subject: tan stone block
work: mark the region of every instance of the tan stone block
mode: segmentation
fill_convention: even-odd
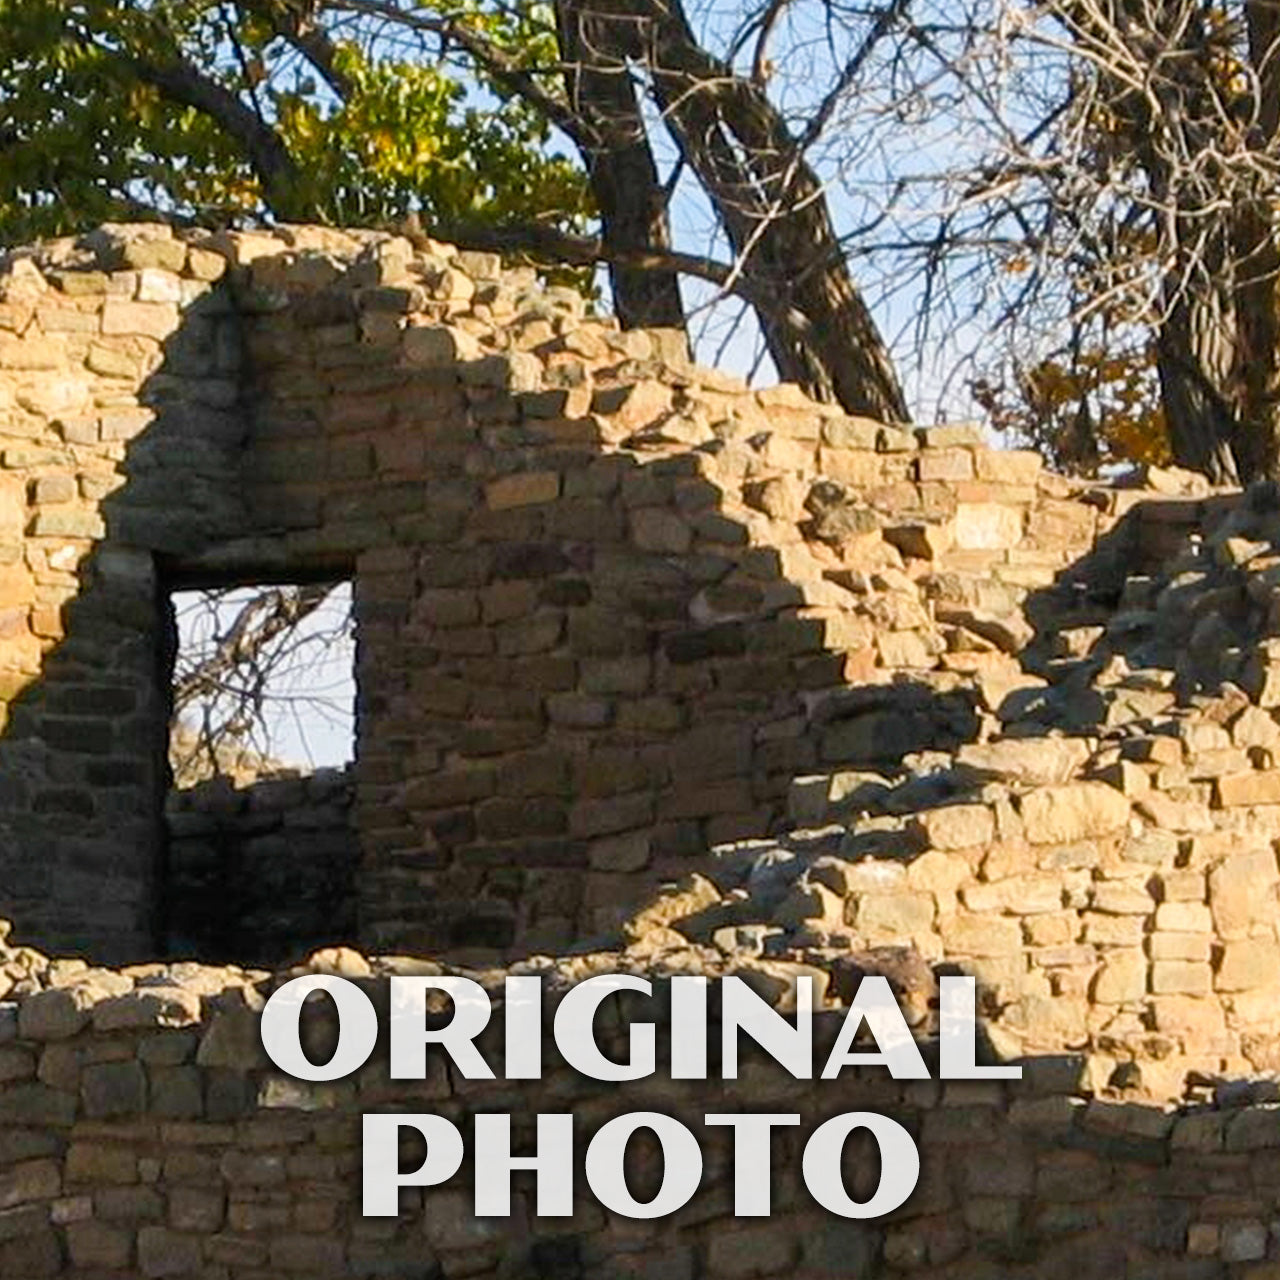
[[[958,887],[971,877],[972,873],[968,863],[962,858],[941,852],[935,848],[913,859],[907,867],[907,883],[912,889],[933,893],[939,904],[953,903]]]
[[[1243,749],[1254,747],[1275,750],[1280,747],[1280,726],[1271,714],[1259,707],[1247,705],[1231,722],[1230,728],[1231,740],[1236,747]]]
[[[1083,765],[1089,754],[1088,745],[1079,739],[1061,737],[1026,739],[1011,738],[985,743],[965,743],[956,753],[957,763],[984,774],[1036,783],[1064,783],[1071,779]]]
[[[964,849],[990,845],[995,835],[995,818],[990,806],[981,804],[956,804],[922,811],[916,820],[932,848],[943,850]]]
[[[146,266],[138,271],[138,280],[135,298],[141,302],[180,304],[182,298],[181,282],[177,275],[155,266]],[[185,246],[178,246],[183,260],[185,260]]]
[[[1094,885],[1091,890],[1091,906],[1093,910],[1112,915],[1151,915],[1156,909],[1156,903],[1143,886],[1126,881],[1103,881]]]
[[[1208,964],[1176,960],[1162,960],[1151,963],[1151,991],[1158,995],[1176,994],[1195,995],[1207,995],[1212,989],[1212,970]]]
[[[841,928],[844,923],[844,900],[836,893],[817,881],[796,882],[772,913],[772,919],[784,927],[797,928],[805,925],[832,930]],[[913,932],[910,928],[899,929],[888,928],[889,932]],[[932,904],[929,903],[928,920],[932,919]]]
[[[63,367],[66,361],[66,347],[62,337],[49,337],[31,336],[20,338],[0,336],[0,369],[27,370],[51,370]]]
[[[946,951],[950,954],[985,957],[1001,957],[1022,953],[1022,930],[1017,920],[987,915],[958,914],[951,917],[944,917],[938,925]]]
[[[869,418],[851,415],[828,418],[822,423],[821,436],[823,443],[834,448],[873,451],[877,449],[882,424]]]
[[[1030,1047],[1060,1049],[1084,1045],[1088,1035],[1088,1002],[1082,997],[1069,997],[1028,994],[1019,999],[1012,1019]]]
[[[1214,985],[1218,991],[1242,991],[1280,984],[1280,945],[1271,937],[1258,937],[1229,941],[1224,945]]]
[[[1035,450],[1014,450],[979,448],[974,451],[975,470],[978,479],[1000,484],[1019,485],[1033,485],[1039,477],[1044,465],[1042,456]]]
[[[614,418],[623,427],[635,431],[656,421],[672,409],[672,393],[670,388],[658,381],[643,381],[619,386],[598,388],[593,397],[591,408],[594,413]]]
[[[938,560],[950,549],[954,541],[954,533],[950,521],[938,523],[915,523],[896,525],[884,528],[881,532],[885,541],[899,550],[904,557],[927,560]]]
[[[142,366],[141,361],[123,348],[104,342],[92,342],[88,348],[88,353],[83,362],[94,372],[108,378],[139,379],[142,375]]]
[[[135,335],[162,340],[174,332],[178,326],[180,319],[179,307],[173,302],[135,302],[109,297],[104,306],[102,320],[102,332],[106,335]]]
[[[1220,935],[1226,938],[1243,935],[1255,921],[1270,923],[1274,917],[1276,896],[1277,866],[1275,853],[1270,848],[1231,853],[1209,872],[1209,901],[1215,927]]]
[[[1206,898],[1206,883],[1204,875],[1197,871],[1165,871],[1158,877],[1164,901],[1183,901],[1204,902]]]
[[[0,565],[0,608],[8,608],[29,605],[34,602],[36,593],[34,580],[23,563]]]
[[[217,281],[225,274],[227,267],[227,259],[221,254],[192,246],[187,252],[186,267],[187,274],[199,281]]]
[[[1103,946],[1140,946],[1144,935],[1145,920],[1141,916],[1125,915],[1121,916],[1087,912],[1081,916],[1084,923],[1084,937],[1087,942]]]
[[[1214,788],[1214,804],[1221,808],[1243,805],[1272,804],[1280,803],[1280,770],[1268,770],[1230,774],[1216,778]]]
[[[1023,873],[1004,878],[993,885],[971,886],[965,889],[963,895],[966,905],[975,910],[999,909],[1014,915],[1027,916],[1058,912],[1063,908],[1063,883],[1061,877],[1053,874]]]
[[[1167,902],[1161,904],[1157,909],[1155,917],[1156,928],[1163,931],[1185,933],[1209,933],[1212,929],[1212,918],[1209,908],[1201,903],[1191,902]]]
[[[1183,960],[1207,963],[1211,957],[1212,942],[1210,934],[1198,933],[1155,932],[1149,936],[1148,943],[1149,954],[1153,960]]]
[[[1182,1036],[1190,1040],[1208,1040],[1221,1035],[1225,1027],[1224,1014],[1220,1003],[1215,999],[1175,995],[1157,995],[1151,1002],[1156,1028],[1160,1032]]]
[[[875,647],[879,655],[881,665],[890,669],[905,669],[928,670],[937,665],[938,658],[944,647],[941,637],[918,631],[880,631],[875,634]]]
[[[156,418],[153,409],[140,407],[118,407],[105,410],[101,415],[99,421],[100,438],[104,441],[132,440],[150,427]]]
[[[1128,821],[1130,808],[1128,799],[1107,784],[1098,782],[1080,782],[1073,784],[1037,788],[1021,797],[1020,810],[1028,840],[1034,844],[1063,844],[1109,834],[1123,829]]]
[[[1212,830],[1214,821],[1204,798],[1180,799],[1153,791],[1139,798],[1136,802],[1137,811],[1162,832],[1207,832]]]
[[[942,448],[927,447],[917,457],[917,479],[921,482],[968,480],[973,478],[974,471],[973,454],[971,450],[962,447]]]
[[[555,501],[560,494],[560,474],[553,471],[520,472],[498,478],[485,486],[486,502],[491,510],[504,510],[521,506],[545,503]]]
[[[885,457],[872,451],[824,447],[819,450],[818,468],[821,474],[854,490],[867,490],[881,484],[885,478]]]
[[[962,550],[1002,550],[1016,545],[1022,537],[1023,517],[1019,508],[998,503],[970,503],[962,502],[957,505],[952,525],[955,546]]]
[[[1023,926],[1029,943],[1036,947],[1060,947],[1072,943],[1079,934],[1081,927],[1078,915],[1070,910],[1032,916],[1026,919]]]
[[[1112,952],[1108,955],[1094,982],[1092,999],[1101,1004],[1120,1004],[1141,1002],[1146,995],[1147,977],[1147,960],[1141,951]]]
[[[901,938],[929,932],[932,928],[935,914],[935,903],[932,895],[920,893],[893,893],[889,894],[870,894],[859,899],[855,920],[856,927],[869,941],[890,938]]]

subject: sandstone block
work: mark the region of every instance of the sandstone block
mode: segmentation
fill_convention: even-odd
[[[56,1160],[46,1158],[22,1161],[0,1171],[0,1210],[9,1209],[28,1202],[51,1199],[60,1194],[62,1183],[60,1166]]]
[[[1094,910],[1107,914],[1118,915],[1150,915],[1155,911],[1156,905],[1150,894],[1143,888],[1127,881],[1104,881],[1094,885],[1091,891],[1091,905]]]
[[[1211,936],[1206,933],[1189,933],[1157,932],[1150,935],[1148,942],[1149,954],[1153,960],[1183,960],[1206,964],[1211,958]]]
[[[147,266],[139,270],[137,289],[135,296],[138,302],[179,304],[182,299],[181,282],[178,277],[170,272],[157,267]],[[178,246],[184,259],[185,259],[185,246]]]
[[[199,1023],[201,1012],[200,993],[188,987],[169,984],[140,986],[125,994],[100,1001],[93,1009],[94,1029],[105,1031],[150,1027],[176,1027]]]
[[[974,478],[973,453],[967,448],[940,448],[926,447],[917,458],[917,477],[921,483],[944,481],[968,480]]]
[[[693,533],[688,523],[676,513],[660,507],[640,507],[630,513],[631,536],[636,545],[642,550],[668,554],[678,554],[687,551],[692,543]]]
[[[1272,804],[1280,803],[1280,770],[1269,770],[1230,774],[1217,778],[1214,785],[1214,803],[1221,808],[1243,805]]]
[[[943,851],[982,847],[991,843],[995,834],[994,814],[989,806],[978,804],[961,804],[944,806],[923,811],[918,818],[919,825],[932,848]]]
[[[811,927],[834,930],[844,926],[844,901],[839,895],[817,881],[796,882],[771,914],[774,920],[785,927],[796,928],[807,925]]]
[[[855,922],[858,929],[872,942],[889,938],[905,938],[931,931],[936,910],[932,896],[916,893],[869,894],[859,900]]]
[[[144,1068],[136,1061],[103,1063],[87,1066],[82,1073],[81,1091],[86,1115],[95,1119],[142,1114],[147,1104],[147,1088]]]
[[[1147,982],[1147,959],[1141,952],[1122,952],[1109,955],[1094,981],[1093,998],[1099,1004],[1118,1004],[1139,1002],[1145,997]]]
[[[1022,535],[1023,516],[1019,508],[998,503],[970,503],[962,502],[957,505],[952,525],[955,546],[962,550],[1002,550],[1017,545]]]
[[[132,1233],[124,1227],[92,1220],[72,1222],[66,1228],[67,1247],[73,1264],[78,1267],[126,1268],[129,1264],[132,1247]]]
[[[1276,856],[1269,848],[1231,854],[1209,872],[1209,903],[1215,927],[1220,935],[1227,938],[1244,934],[1255,921],[1269,922],[1273,917],[1277,876]]]
[[[131,335],[161,340],[172,334],[179,324],[179,307],[173,302],[133,302],[109,297],[104,305],[102,316],[102,331],[104,335]]]
[[[66,360],[66,345],[61,337],[30,337],[16,338],[6,336],[0,339],[0,369],[31,371],[55,370],[63,367]]]
[[[1209,933],[1212,928],[1212,918],[1209,908],[1201,903],[1191,902],[1165,902],[1157,908],[1155,919],[1156,929],[1179,933]]]
[[[132,237],[121,241],[118,246],[118,262],[125,267],[138,270],[140,277],[152,271],[164,274],[181,273],[186,265],[188,247],[180,240],[148,236],[144,238]],[[225,261],[217,255],[206,255],[214,258],[225,267]],[[193,250],[193,253],[205,253],[200,250]]]
[[[939,921],[939,929],[946,951],[950,954],[980,957],[1004,957],[1019,954],[1022,949],[1022,930],[1016,920],[999,917],[956,914]]]
[[[1229,941],[1224,945],[1214,984],[1218,991],[1241,991],[1280,984],[1280,946],[1273,937],[1257,937]]]
[[[1208,964],[1177,960],[1153,961],[1151,968],[1151,991],[1157,995],[1181,994],[1197,996],[1206,995],[1212,990],[1212,970]]]
[[[138,1233],[138,1266],[143,1276],[150,1277],[180,1276],[199,1273],[203,1262],[200,1237],[196,1235],[180,1233],[161,1226],[147,1226]]]
[[[964,743],[956,753],[956,763],[981,774],[1042,784],[1064,783],[1071,779],[1084,764],[1090,753],[1087,744],[1078,738],[1055,737],[1030,739],[1009,738],[986,743]]]
[[[1027,838],[1032,844],[1066,843],[1103,836],[1122,830],[1129,820],[1130,802],[1123,795],[1104,783],[1079,782],[1066,785],[1041,787],[1021,797],[1020,810]]]
[[[1034,484],[1040,475],[1044,464],[1042,456],[1034,450],[1013,450],[981,448],[975,450],[974,459],[977,478],[987,482],[1022,486]]]
[[[972,874],[970,867],[964,859],[933,849],[913,859],[907,869],[907,883],[912,889],[933,893],[940,906],[948,902],[954,902],[956,891]]]
[[[100,1001],[129,990],[133,984],[127,977],[102,971],[91,971],[93,976],[89,980],[39,992],[23,1001],[19,1008],[18,1021],[19,1034],[24,1039],[41,1041],[58,1040],[70,1037],[88,1024],[94,1006]]]
[[[875,645],[882,665],[887,668],[930,669],[936,665],[938,656],[944,647],[940,639],[920,631],[879,631],[875,637]]]
[[[491,510],[497,511],[534,504],[553,502],[558,498],[560,491],[560,473],[550,471],[513,473],[490,482],[485,488],[486,502]]]
[[[403,348],[406,361],[412,365],[426,367],[448,367],[457,362],[478,360],[481,352],[478,340],[472,335],[462,330],[445,326],[409,326],[403,330]]]
[[[936,560],[941,558],[954,542],[954,533],[951,523],[934,524],[914,523],[890,526],[881,530],[884,540],[899,550],[903,556],[925,560]]]

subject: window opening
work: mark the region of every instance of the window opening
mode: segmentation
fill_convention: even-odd
[[[305,774],[350,763],[354,754],[354,635],[351,582],[313,584],[268,584],[173,592],[171,597],[178,638],[172,682],[173,710],[170,733],[170,760],[179,790],[220,775],[242,783],[255,776],[286,771]]]

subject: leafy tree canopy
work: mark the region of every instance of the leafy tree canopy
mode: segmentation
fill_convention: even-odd
[[[303,7],[274,0],[234,4],[217,0],[143,0],[135,4],[90,0],[0,0],[0,242],[12,243],[83,228],[105,220],[161,216],[211,223],[255,220],[267,210],[282,218],[375,226],[418,211],[426,225],[491,224],[515,219],[575,228],[590,209],[581,167],[552,147],[549,122],[526,105],[441,61],[427,62],[357,19],[335,29],[308,25]],[[545,31],[514,15],[477,15],[495,39],[550,57]]]

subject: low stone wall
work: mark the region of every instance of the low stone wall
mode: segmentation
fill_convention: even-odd
[[[171,793],[166,810],[167,845],[166,955],[271,966],[296,960],[324,944],[351,941],[355,935],[355,877],[359,854],[353,820],[354,782],[349,770],[323,769],[306,776],[261,777],[240,788],[224,777]]]
[[[30,993],[0,1006],[0,1276],[118,1280],[141,1276],[261,1280],[282,1276],[452,1280],[457,1277],[593,1280],[734,1280],[749,1277],[976,1280],[980,1277],[1091,1280],[1272,1280],[1280,1271],[1280,1243],[1275,1236],[1280,1129],[1274,1083],[1227,1089],[1177,1111],[1078,1093],[1082,1063],[1069,1055],[1030,1060],[1022,1082],[892,1082],[880,1068],[843,1073],[837,1082],[799,1082],[750,1054],[736,1082],[672,1082],[660,1076],[619,1087],[589,1081],[560,1066],[548,1042],[542,1081],[464,1081],[443,1058],[430,1057],[425,1081],[390,1081],[381,1052],[355,1076],[332,1084],[306,1086],[270,1070],[258,1046],[257,1016],[267,976],[230,969],[149,966],[114,974],[5,949],[0,971]],[[480,1112],[513,1112],[514,1150],[530,1150],[536,1112],[572,1110],[576,1118],[579,1201],[573,1218],[536,1219],[529,1175],[517,1176],[511,1220],[474,1217],[471,1161],[444,1187],[403,1191],[397,1219],[361,1217],[360,1113],[374,1111],[434,1111],[457,1122],[470,1145],[470,1119]],[[637,1109],[675,1114],[691,1126],[705,1153],[703,1185],[683,1210],[656,1221],[625,1220],[603,1211],[584,1189],[580,1154],[600,1123]],[[907,1204],[888,1218],[859,1222],[836,1217],[813,1204],[797,1172],[803,1142],[823,1117],[857,1109],[891,1115],[913,1132],[923,1159],[920,1182]],[[802,1127],[774,1131],[773,1217],[734,1219],[730,1131],[703,1127],[702,1114],[728,1111],[798,1111]],[[341,972],[384,1002],[388,972],[439,972],[425,961],[365,960],[352,952],[328,952],[313,967]],[[617,955],[579,958],[544,970],[552,986],[630,963]],[[605,1053],[624,1059],[627,1018],[653,1018],[642,1000],[602,1019]],[[853,1142],[845,1176],[850,1195],[866,1200],[876,1184],[875,1157]],[[643,1200],[655,1193],[659,1169],[643,1142],[635,1143],[632,1192]],[[304,1016],[304,1044],[325,1038],[325,1001]],[[839,1021],[834,1012],[817,1018],[818,1062]],[[500,1071],[500,1040],[485,1034],[481,1046]],[[483,979],[500,1001],[502,973]],[[761,987],[780,992],[785,966]]]

